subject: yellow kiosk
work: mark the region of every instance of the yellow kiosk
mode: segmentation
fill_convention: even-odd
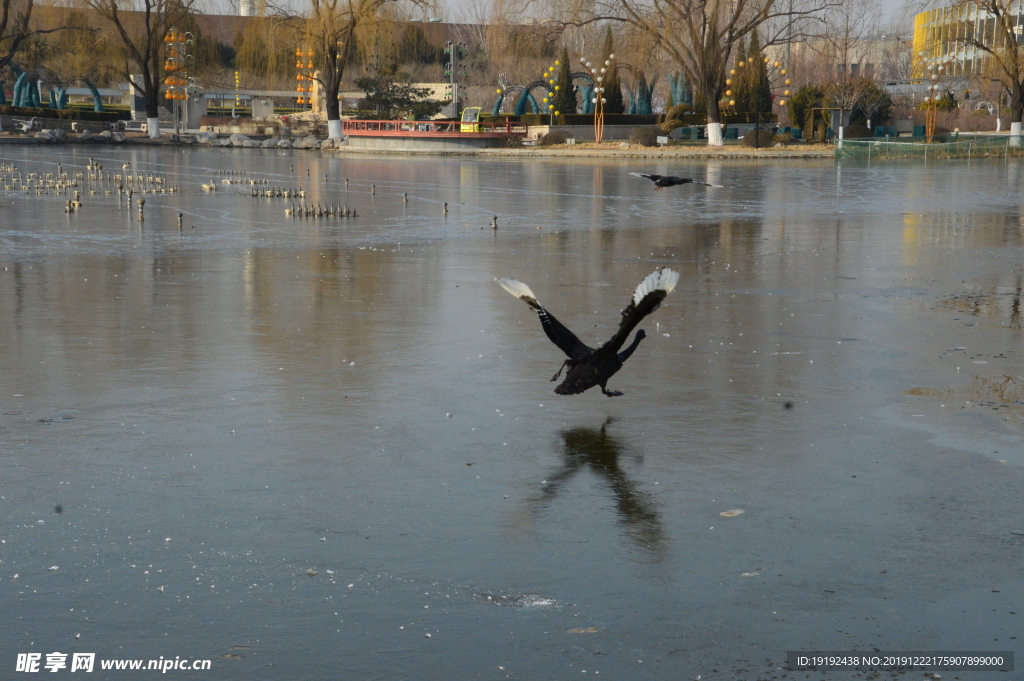
[[[481,132],[483,128],[479,125],[482,107],[469,107],[463,110],[461,119],[460,132]]]

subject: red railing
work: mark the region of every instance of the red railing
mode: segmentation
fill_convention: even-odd
[[[527,129],[525,125],[506,121],[498,122],[464,123],[457,121],[416,121],[394,120],[352,120],[343,120],[343,134],[358,136],[435,137],[496,137],[512,135],[517,136],[525,136]],[[463,132],[463,125],[468,130]]]

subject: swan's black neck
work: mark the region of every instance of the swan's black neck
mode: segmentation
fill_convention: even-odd
[[[637,332],[632,343],[624,350],[618,354],[618,360],[624,363],[633,353],[641,341],[645,337],[645,333],[642,330]]]

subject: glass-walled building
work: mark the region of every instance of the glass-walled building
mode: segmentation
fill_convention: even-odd
[[[988,54],[975,43],[998,48],[1004,44],[1006,33],[997,23],[993,15],[975,5],[964,4],[940,7],[922,12],[915,16],[913,42],[913,77],[918,78],[928,78],[928,65],[946,65],[945,73],[952,76],[981,74],[984,70]],[[1024,43],[1024,17],[1021,0],[1009,4],[1009,18],[1018,45]]]

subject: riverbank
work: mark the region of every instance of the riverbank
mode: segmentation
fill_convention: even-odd
[[[485,156],[529,157],[627,158],[685,158],[782,159],[831,158],[834,154],[832,145],[800,145],[755,149],[739,145],[722,147],[696,146],[647,147],[622,143],[597,144],[567,146],[561,145],[547,147],[515,148],[510,149],[500,148],[479,150],[479,154]]]
[[[304,138],[302,147],[291,147],[325,152],[347,154],[440,155],[529,158],[670,158],[787,159],[832,158],[834,151],[832,145],[797,145],[756,149],[738,145],[711,147],[703,145],[676,145],[664,147],[647,147],[620,142],[609,142],[601,144],[561,145],[514,148],[468,148],[456,150],[409,149],[405,148],[387,149],[356,148],[345,145],[318,149],[310,143],[310,138]],[[217,143],[202,142],[193,135],[166,135],[155,139],[139,134],[121,134],[116,138],[91,135],[82,137],[68,136],[63,140],[57,141],[15,133],[0,133],[0,145],[78,144],[85,145],[203,146],[262,147],[264,139],[246,137],[244,143],[224,144],[229,138],[218,139]]]

